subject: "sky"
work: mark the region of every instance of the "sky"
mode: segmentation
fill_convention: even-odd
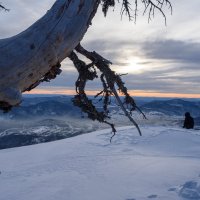
[[[120,4],[116,4],[115,8],[110,10],[106,18],[104,17],[100,6],[92,24],[85,35],[82,41],[82,45],[89,50],[98,52],[114,64],[110,67],[119,74],[127,74],[122,77],[132,96],[150,96],[171,97],[200,98],[200,22],[200,16],[199,12],[200,4],[200,0],[171,0],[173,11],[172,16],[169,10],[165,9],[165,13],[167,17],[167,25],[165,25],[165,20],[159,12],[156,12],[154,19],[148,23],[148,15],[143,15],[143,8],[140,4],[136,23],[129,21],[126,16],[120,17]],[[33,0],[2,0],[2,4],[11,10],[8,12],[1,12],[0,23],[0,37],[1,39],[13,36],[24,30],[46,13],[56,0],[45,0],[41,1]],[[70,61],[66,58],[62,63],[63,73],[49,83],[42,84],[37,88],[31,91],[32,93],[55,94],[75,94],[75,84],[78,74]],[[101,85],[98,81],[93,82],[88,82],[87,86],[89,95],[100,89]],[[132,0],[132,6],[134,6],[134,1]]]

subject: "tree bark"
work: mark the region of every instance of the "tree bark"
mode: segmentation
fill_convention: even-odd
[[[26,30],[19,34],[10,38],[0,40],[0,107],[6,107],[18,105],[21,101],[21,94],[25,91],[30,90],[39,84],[43,80],[51,79],[58,71],[60,64],[72,51],[79,43],[82,39],[88,28],[96,12],[100,2],[100,0],[57,0],[49,11],[40,19]]]

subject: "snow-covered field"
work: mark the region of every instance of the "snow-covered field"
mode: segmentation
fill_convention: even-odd
[[[124,127],[118,128],[117,134],[110,145],[110,129],[106,130],[98,131],[58,141],[47,143],[10,149],[0,150],[0,200],[139,200],[152,199],[167,200],[190,199],[200,200],[200,130],[187,130],[179,128],[166,126],[142,126],[141,128],[143,133],[142,137],[138,136],[136,129],[132,127]]]

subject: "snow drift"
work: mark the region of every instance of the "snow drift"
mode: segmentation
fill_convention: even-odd
[[[155,199],[168,200],[191,199],[200,200],[200,185],[200,130],[188,130],[170,127],[161,127],[142,126],[143,136],[139,137],[136,130],[130,127],[126,127],[120,128],[117,135],[113,138],[113,142],[109,144],[110,135],[108,130],[99,131],[71,138],[53,142],[17,148],[8,149],[0,151],[0,189],[0,200],[14,200],[18,199],[23,200],[54,200],[56,199],[63,200],[139,200]]]

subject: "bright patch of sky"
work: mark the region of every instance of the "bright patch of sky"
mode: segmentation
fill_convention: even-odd
[[[156,12],[154,19],[148,24],[148,14],[143,16],[143,7],[139,7],[137,22],[130,22],[125,15],[121,20],[120,11],[120,4],[117,4],[115,8],[110,11],[105,19],[100,6],[98,12],[93,20],[93,23],[86,34],[82,42],[83,46],[90,50],[95,50],[113,62],[112,69],[119,73],[128,73],[128,75],[122,77],[130,90],[151,91],[159,93],[190,94],[194,94],[199,95],[200,87],[200,69],[199,65],[200,61],[200,23],[199,25],[200,17],[199,11],[200,5],[200,0],[189,1],[185,0],[171,0],[173,7],[173,14],[171,15],[169,10],[165,9],[167,20],[167,26],[165,26],[165,21],[160,13]],[[12,10],[8,13],[1,12],[0,23],[1,25],[0,38],[10,37],[22,31],[43,15],[49,9],[55,0],[45,0],[41,1],[25,0],[6,0],[1,3]],[[55,87],[62,88],[66,87],[73,89],[75,81],[77,77],[77,73],[70,61],[66,59],[62,65],[63,73],[55,80],[50,83],[46,83],[38,88],[44,88]],[[88,88],[98,90],[101,85],[97,82],[93,83],[88,83]]]

